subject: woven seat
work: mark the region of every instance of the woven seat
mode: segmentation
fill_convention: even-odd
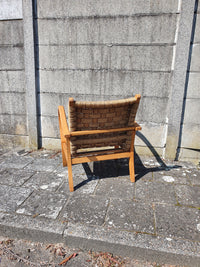
[[[58,111],[60,131],[62,152],[63,166],[68,166],[68,175],[70,191],[74,191],[72,173],[72,165],[74,164],[93,161],[105,160],[121,158],[129,158],[129,162],[130,178],[133,183],[135,181],[134,164],[134,144],[135,134],[137,130],[141,130],[141,127],[135,122],[135,118],[140,99],[140,95],[135,95],[135,97],[121,100],[109,101],[86,101],[88,102],[80,101],[76,101],[72,98],[69,99],[68,114],[69,122],[69,126],[68,126],[65,113],[63,106],[59,106]]]

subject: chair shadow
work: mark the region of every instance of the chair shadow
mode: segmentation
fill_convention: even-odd
[[[89,166],[92,164],[84,163],[82,164],[88,179],[83,181],[75,186],[73,190],[76,190],[93,180],[105,179],[114,177],[123,176],[129,176],[129,160],[126,158],[122,159],[120,159],[103,161],[93,162],[92,166]],[[137,132],[137,136],[143,141],[150,150],[153,155],[153,159],[156,160],[158,166],[146,167],[143,163],[138,154],[134,151],[135,173],[135,180],[136,182],[144,176],[150,172],[156,172],[164,170],[167,171],[177,168],[182,168],[182,166],[178,165],[168,165],[164,162],[155,149],[151,144],[141,132]]]

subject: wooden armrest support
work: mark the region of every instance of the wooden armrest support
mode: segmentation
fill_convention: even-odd
[[[67,123],[65,111],[63,106],[59,106],[58,109],[58,114],[60,122],[60,125],[63,137],[65,136],[66,137],[70,137],[70,133],[69,128]]]
[[[70,133],[71,136],[76,136],[89,135],[98,134],[111,133],[116,132],[131,131],[136,130],[134,131],[141,130],[141,128],[136,122],[135,125],[131,127],[119,128],[115,129],[101,130],[95,130],[79,131],[75,131]]]

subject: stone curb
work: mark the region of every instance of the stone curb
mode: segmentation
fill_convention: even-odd
[[[10,214],[0,213],[0,235],[5,236],[12,238],[26,239],[38,242],[45,242],[56,243],[63,242],[63,233],[66,226],[67,225],[59,221],[52,220],[50,219],[37,217],[35,218],[29,216],[14,214]]]
[[[151,261],[162,264],[174,264],[185,265],[193,267],[200,267],[200,242],[192,242],[188,240],[170,238],[126,231],[121,231],[109,228],[98,226],[89,226],[81,224],[69,223],[64,223],[60,221],[45,218],[37,217],[34,218],[29,216],[14,214],[0,213],[0,235],[12,238],[26,239],[38,242],[60,243],[64,243],[68,246],[75,247],[85,250],[103,251],[113,253],[125,257],[135,258],[139,260]]]
[[[97,251],[107,251],[125,257],[126,256],[140,260],[154,261],[154,262],[162,264],[179,264],[194,267],[200,266],[200,242],[192,242],[188,240],[175,239],[138,233],[125,231],[121,231],[97,226],[93,227],[79,224],[75,224],[69,223],[66,230],[64,232],[64,242],[69,246],[78,247],[85,250],[90,250],[91,249]]]

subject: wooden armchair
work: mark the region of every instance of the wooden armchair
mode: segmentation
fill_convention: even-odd
[[[141,127],[135,122],[135,118],[141,96],[139,94],[132,98],[112,101],[101,101],[93,102],[76,101],[72,98],[69,99],[68,113],[69,127],[67,123],[65,112],[63,106],[59,106],[58,111],[60,131],[62,152],[63,166],[68,166],[68,173],[69,187],[70,191],[74,191],[72,172],[72,165],[74,164],[88,162],[124,158],[129,158],[129,164],[130,178],[131,182],[135,182],[134,159],[134,146],[135,134],[137,130],[141,130]]]

